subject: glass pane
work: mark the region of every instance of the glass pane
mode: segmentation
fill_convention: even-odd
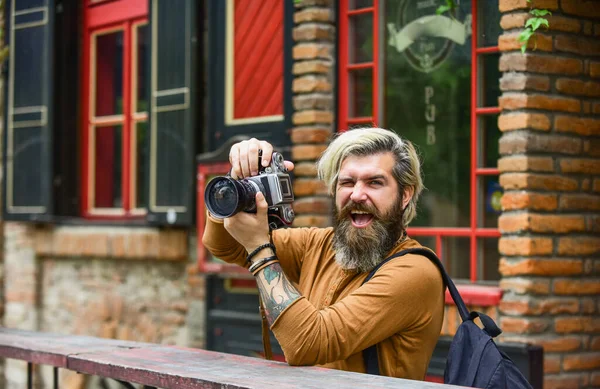
[[[135,179],[136,191],[135,189],[136,196],[135,203],[137,208],[146,208],[148,205],[148,166],[149,156],[148,158],[149,141],[148,122],[138,122],[136,125],[136,130],[135,145],[136,149],[133,155],[136,155],[136,164]]]
[[[357,9],[371,7],[373,6],[373,0],[348,0],[348,9],[353,10],[353,9]]]
[[[137,75],[136,80],[136,112],[146,112],[148,108],[147,77],[147,56],[148,52],[147,31],[147,25],[142,25],[137,27],[137,58],[136,71]]]
[[[367,62],[371,62],[373,58],[373,12],[369,13],[354,15],[349,18],[349,24],[350,30],[348,46],[349,44],[349,57],[348,59],[350,64]]]
[[[386,3],[387,28],[385,39],[385,78],[382,83],[384,93],[385,127],[392,129],[402,136],[415,143],[420,152],[423,162],[424,183],[427,188],[420,198],[418,216],[410,225],[437,227],[468,227],[470,211],[470,101],[471,53],[469,36],[462,45],[448,38],[428,35],[425,31],[411,44],[397,40],[405,35],[400,31],[409,24],[436,14],[436,8],[443,2],[423,2],[392,0]],[[471,6],[471,1],[461,1],[456,15],[457,21],[462,23]]]
[[[478,240],[478,261],[479,259],[478,268],[478,280],[485,281],[500,281],[499,264],[500,255],[498,248],[498,238],[487,238]]]
[[[478,222],[478,226],[482,226],[488,228],[498,228],[498,218],[501,213],[501,198],[503,194],[503,188],[501,187],[497,176],[485,176],[477,178],[483,185],[483,195],[484,201],[479,203],[483,205],[483,209],[480,210],[480,221]]]
[[[470,280],[470,238],[456,237],[442,237],[442,260],[446,269],[451,277],[455,280],[461,279],[466,280]]]
[[[436,245],[435,241],[436,241],[435,237],[431,236],[416,236],[408,235],[412,238],[416,240],[423,246],[429,248],[434,251],[436,251]]]
[[[94,133],[95,159],[94,164],[95,168],[94,173],[94,208],[122,208],[122,192],[121,188],[122,168],[122,125],[115,125],[104,127],[96,127]]]
[[[488,167],[497,167],[497,163],[499,158],[499,140],[501,136],[501,133],[498,128],[498,115],[486,115],[478,118],[479,126],[479,134],[481,138],[480,145],[481,152],[480,161],[483,162],[483,166]]]
[[[501,93],[499,82],[501,75],[499,68],[499,60],[500,56],[499,52],[494,54],[485,54],[480,57],[479,86],[480,95],[482,98],[482,107],[494,107],[498,106],[498,99]]]
[[[349,117],[368,117],[372,116],[373,109],[372,102],[372,96],[373,86],[371,69],[360,69],[358,70],[354,70],[349,73]]]
[[[96,74],[95,95],[95,116],[102,116],[123,114],[123,98],[122,94],[123,88],[123,31],[114,31],[116,32],[104,33],[96,36],[95,70]]]
[[[499,9],[499,0],[486,0],[478,2],[479,13],[478,34],[479,35],[478,42],[478,46],[481,47],[498,46],[498,38],[503,31],[500,25],[500,21],[501,15]]]

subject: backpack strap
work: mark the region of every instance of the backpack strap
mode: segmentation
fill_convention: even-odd
[[[451,296],[457,307],[459,313],[463,322],[467,320],[471,319],[469,311],[466,306],[455,285],[447,273],[442,263],[433,251],[425,248],[409,248],[401,251],[392,255],[381,262],[370,272],[363,282],[363,284],[370,280],[380,267],[392,259],[408,254],[415,254],[424,256],[431,260],[439,269],[443,279],[444,283],[448,288]],[[377,346],[375,343],[363,351],[363,358],[365,362],[367,374],[380,375],[377,350]],[[477,313],[480,318],[485,315]],[[482,319],[483,325],[487,324]],[[492,318],[486,317],[490,320]]]

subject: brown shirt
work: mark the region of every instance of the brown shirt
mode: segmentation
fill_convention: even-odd
[[[303,296],[283,311],[271,327],[290,365],[316,365],[348,371],[366,372],[361,350],[377,343],[381,375],[420,380],[424,379],[427,367],[440,332],[443,320],[444,296],[443,282],[439,270],[426,257],[410,254],[394,259],[382,266],[371,280],[360,286],[368,274],[342,270],[336,262],[332,248],[333,228],[290,228],[273,231],[273,239],[281,265],[289,280],[297,284],[299,291]],[[203,241],[212,254],[228,262],[244,266],[246,251],[226,231],[220,221],[209,216]],[[395,247],[390,254],[412,247],[422,247],[415,240],[407,239]]]

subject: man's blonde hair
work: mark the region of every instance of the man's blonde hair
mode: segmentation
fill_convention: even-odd
[[[334,195],[342,162],[349,156],[365,156],[389,152],[393,154],[396,162],[391,172],[398,183],[401,199],[406,188],[413,188],[414,193],[404,212],[402,221],[405,229],[417,214],[417,202],[420,194],[424,187],[421,175],[421,164],[417,153],[411,142],[402,138],[392,131],[380,128],[359,128],[340,133],[330,144],[317,163],[318,176],[326,183],[330,195]]]

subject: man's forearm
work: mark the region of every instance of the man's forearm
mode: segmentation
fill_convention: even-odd
[[[279,263],[275,262],[257,273],[256,278],[259,292],[263,302],[269,325],[272,325],[282,312],[291,304],[301,296],[298,291],[288,279],[284,273]]]

